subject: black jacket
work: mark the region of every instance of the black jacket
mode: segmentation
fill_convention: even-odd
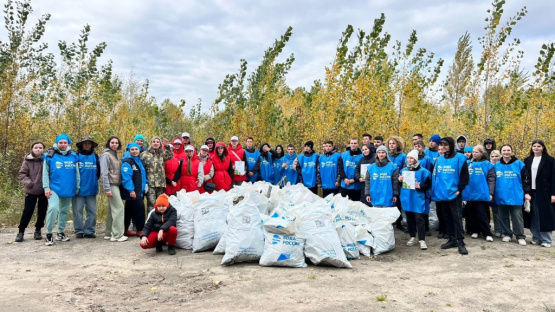
[[[157,210],[150,214],[150,216],[147,221],[140,236],[142,237],[144,236],[148,237],[151,232],[159,232],[160,230],[164,230],[164,232],[167,232],[171,226],[176,227],[177,217],[177,210],[170,205],[167,209],[163,214],[157,211]]]
[[[367,156],[363,156],[360,160],[355,169],[354,179],[358,182],[361,177],[361,165],[367,164],[371,165],[371,164],[375,163],[375,155],[371,155],[373,154],[371,153]]]
[[[555,230],[555,204],[551,204],[551,196],[555,196],[555,160],[553,157],[543,154],[540,162],[535,180],[536,182],[536,189],[532,191],[532,201],[536,201],[538,209],[540,222],[540,232],[550,232]],[[525,167],[532,177],[532,170],[531,168],[534,156],[528,156],[524,161]],[[524,213],[524,224],[528,229],[530,226],[530,213]],[[530,208],[533,209],[534,205]]]

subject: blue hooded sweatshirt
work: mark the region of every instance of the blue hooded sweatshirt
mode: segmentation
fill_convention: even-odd
[[[121,173],[122,181],[122,185],[125,190],[129,192],[135,191],[137,198],[142,198],[145,188],[146,184],[148,183],[145,169],[142,163],[140,156],[133,156],[129,155],[122,158]],[[132,147],[136,147],[140,149],[139,145],[135,143],[132,143],[128,146],[130,150]],[[139,181],[138,177],[140,174],[140,185],[136,185],[135,181]],[[122,199],[124,197],[122,194]]]

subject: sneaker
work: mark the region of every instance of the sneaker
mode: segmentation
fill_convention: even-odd
[[[487,242],[493,242],[493,240],[492,236],[487,236],[486,239]]]
[[[171,255],[175,255],[176,253],[175,246],[168,246],[168,254]]]
[[[425,241],[423,240],[421,240],[419,241],[420,245],[420,249],[423,250],[427,250],[427,246]]]
[[[34,233],[34,239],[37,240],[42,240],[43,238],[41,234],[40,230],[36,231]]]
[[[541,242],[537,241],[532,239],[530,242],[532,245],[541,245]]]
[[[52,234],[46,234],[45,245],[48,246],[52,246],[54,243],[53,239]]]
[[[498,232],[496,232],[495,235],[496,237],[501,238],[502,236],[502,234]]]
[[[518,244],[522,246],[526,246],[527,244],[525,240],[526,239],[518,239]]]
[[[84,234],[84,237],[87,238],[92,238],[92,239],[96,238],[96,236],[93,232],[92,234]]]
[[[458,246],[458,252],[462,255],[467,255],[468,253],[468,252],[464,243],[460,243]]]
[[[57,233],[56,240],[57,241],[61,241],[65,242],[70,241],[70,239],[66,234],[62,232],[63,233]]]
[[[111,236],[104,236],[104,240],[111,240]]]
[[[441,249],[448,249],[453,248],[458,246],[457,242],[454,238],[450,238],[448,242],[445,243],[440,246]]]
[[[124,233],[124,235],[128,237],[137,236],[136,232],[132,232],[128,230],[127,229]]]
[[[116,239],[116,238],[113,237],[109,240],[112,242],[123,242],[128,240],[128,237],[126,236],[121,236],[121,237]]]
[[[156,244],[156,252],[162,252],[163,250],[162,243],[158,242]]]
[[[550,248],[551,246],[551,244],[547,243],[542,243],[541,246],[546,248]]]
[[[412,246],[416,244],[416,239],[415,237],[411,237],[407,243],[406,242],[407,246]]]
[[[24,238],[24,233],[18,233],[16,237],[15,242],[23,242]]]
[[[84,237],[84,234],[83,233],[79,233],[74,236],[79,239]]]
[[[505,242],[509,242],[511,241],[511,237],[509,236],[503,236],[502,241]]]
[[[478,233],[472,233],[471,236],[471,238],[476,239],[478,238]]]

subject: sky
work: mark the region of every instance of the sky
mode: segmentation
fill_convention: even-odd
[[[375,18],[384,13],[386,17],[384,30],[392,35],[392,43],[398,40],[405,43],[414,28],[419,39],[417,47],[423,47],[446,61],[442,72],[446,73],[455,53],[458,38],[468,30],[474,43],[475,60],[479,57],[478,37],[484,34],[486,10],[491,7],[490,1],[466,0],[432,0],[410,1],[383,0],[353,1],[309,0],[253,1],[205,0],[201,1],[101,0],[76,1],[72,0],[40,1],[34,0],[32,4],[34,11],[29,21],[34,22],[41,14],[50,13],[52,18],[47,24],[44,38],[53,54],[59,55],[58,41],[76,42],[85,24],[91,25],[90,48],[101,42],[107,42],[107,48],[100,60],[101,65],[113,59],[114,73],[126,78],[133,74],[139,80],[149,79],[151,95],[160,103],[167,98],[176,103],[185,98],[188,109],[201,98],[206,110],[217,96],[217,88],[227,74],[239,71],[240,59],[247,59],[249,75],[260,63],[265,50],[292,25],[293,34],[281,56],[281,62],[294,52],[295,60],[286,79],[289,87],[310,87],[316,79],[323,79],[325,69],[333,60],[339,38],[348,25],[370,32]],[[539,0],[507,0],[503,22],[525,5],[529,13],[516,27],[512,35],[521,39],[520,49],[525,52],[523,67],[532,71],[541,45],[555,40],[555,24],[550,21],[555,10],[555,1]],[[5,38],[5,30],[1,29],[0,38]]]

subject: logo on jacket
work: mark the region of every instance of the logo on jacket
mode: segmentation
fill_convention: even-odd
[[[498,178],[503,176],[503,172],[501,171],[496,171],[496,175]]]
[[[63,167],[63,163],[61,162],[56,161],[55,163],[55,167],[58,169],[62,168]]]

